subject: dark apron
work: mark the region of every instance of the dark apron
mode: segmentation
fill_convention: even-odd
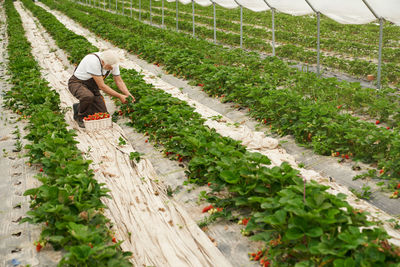
[[[76,76],[72,75],[68,82],[68,87],[70,92],[79,100],[79,104],[78,119],[81,120],[86,116],[94,114],[98,112],[108,112],[105,104],[104,99],[97,84],[93,78],[86,80],[79,80]],[[98,58],[101,66],[101,73],[103,73],[103,69],[100,58],[96,54],[92,54]],[[111,71],[107,71],[105,75],[103,75],[103,80],[107,78]],[[77,66],[74,71],[75,72]]]

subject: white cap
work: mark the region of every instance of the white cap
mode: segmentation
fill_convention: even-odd
[[[108,65],[112,65],[112,66],[119,63],[120,61],[118,55],[114,51],[110,50],[107,50],[100,53],[99,52],[99,56],[104,62],[104,64]]]

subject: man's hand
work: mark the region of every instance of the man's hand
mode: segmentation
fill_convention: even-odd
[[[134,96],[130,94],[127,96],[132,98],[132,102],[135,102],[136,100]]]
[[[121,94],[119,97],[119,98],[122,103],[126,103],[127,102],[126,98],[129,96],[123,95]]]

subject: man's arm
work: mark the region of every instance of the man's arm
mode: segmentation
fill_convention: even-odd
[[[101,76],[96,76],[92,75],[92,76],[99,88],[100,89],[107,94],[118,98],[120,99],[122,103],[125,103],[126,101],[127,95],[121,94],[117,92],[104,83],[103,77]]]
[[[120,91],[127,96],[131,96],[133,99],[134,102],[135,100],[135,99],[133,95],[129,92],[126,86],[121,77],[121,76],[117,75],[119,76],[113,76],[115,82]]]

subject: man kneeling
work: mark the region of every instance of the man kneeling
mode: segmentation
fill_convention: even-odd
[[[119,66],[118,67],[119,60],[117,55],[112,50],[107,50],[107,51],[90,54],[84,57],[75,70],[68,82],[68,87],[70,91],[80,102],[73,105],[74,117],[80,127],[84,128],[83,118],[87,116],[100,112],[107,112],[107,110],[104,99],[100,92],[100,90],[111,96],[118,97],[122,103],[126,103],[126,98],[130,96],[135,100],[128,90],[120,75]],[[117,92],[104,83],[104,81],[111,72],[112,76],[118,88],[123,94]]]

